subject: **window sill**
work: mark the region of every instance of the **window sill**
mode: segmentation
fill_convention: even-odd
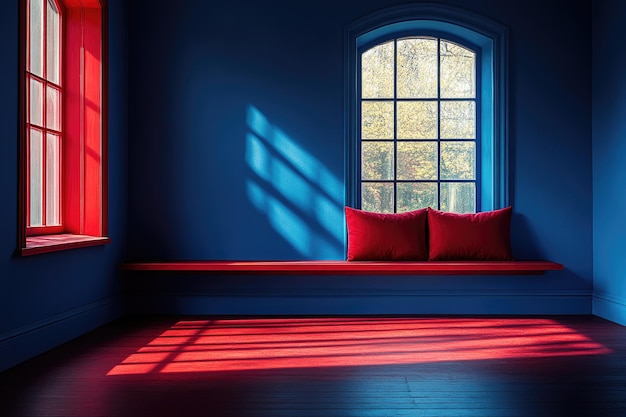
[[[32,236],[26,238],[26,246],[20,250],[21,256],[27,256],[85,247],[104,245],[110,243],[110,238],[106,237],[102,237],[70,234],[56,234],[52,235]]]

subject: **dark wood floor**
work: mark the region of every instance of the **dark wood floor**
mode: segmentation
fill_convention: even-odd
[[[594,316],[498,318],[465,317],[377,318],[219,319],[212,317],[188,317],[128,318],[111,324],[0,374],[0,416],[110,416],[265,416],[269,417],[330,416],[381,417],[394,416],[477,416],[588,417],[626,416],[626,328]]]

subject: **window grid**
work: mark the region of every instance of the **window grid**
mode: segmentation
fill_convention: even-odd
[[[397,185],[404,183],[428,183],[437,185],[437,209],[441,209],[441,185],[445,183],[467,183],[474,184],[474,210],[479,211],[479,157],[479,139],[478,121],[480,116],[478,103],[479,97],[479,90],[476,77],[474,81],[474,97],[470,98],[441,97],[441,44],[442,38],[437,37],[437,58],[436,85],[437,89],[436,98],[398,98],[398,48],[397,44],[399,40],[420,38],[433,39],[432,37],[418,36],[407,36],[393,39],[394,50],[393,91],[393,98],[362,98],[362,86],[359,90],[360,102],[383,102],[393,100],[394,104],[393,139],[363,139],[361,130],[360,143],[375,142],[393,142],[393,180],[377,179],[363,179],[361,167],[359,170],[360,174],[359,200],[363,203],[362,190],[362,184],[393,184],[393,212],[397,212],[398,204],[398,198]],[[437,100],[437,134],[435,139],[400,139],[404,143],[436,143],[437,151],[437,179],[414,179],[406,180],[398,179],[398,103],[405,102],[431,102]],[[441,142],[458,143],[474,143],[474,179],[442,179],[441,166]],[[445,102],[474,102],[474,138],[448,138],[442,139],[441,130],[441,103]],[[477,73],[477,53],[461,44],[444,39],[444,41],[459,45],[475,53],[474,60],[474,73]],[[359,160],[362,160],[362,146],[359,146]],[[361,104],[359,108],[359,119],[363,117]],[[360,55],[361,57],[369,49],[364,49]],[[384,44],[386,42],[381,42],[371,48]]]
[[[27,190],[26,194],[27,208],[26,224],[27,228],[27,235],[34,235],[44,233],[54,233],[62,231],[62,204],[61,200],[62,190],[62,183],[61,179],[63,146],[63,90],[61,85],[62,63],[61,59],[62,39],[62,18],[60,6],[53,0],[28,0],[26,10],[27,20],[26,31],[26,110],[26,150],[28,163],[26,165]],[[37,2],[41,10],[40,64],[41,68],[41,75],[36,74],[31,59],[33,55],[31,26],[32,6],[33,2]],[[50,9],[58,15],[56,60],[58,67],[56,71],[58,82],[51,81],[48,66],[51,50],[48,28],[49,14]],[[33,132],[38,132],[41,138],[39,145],[39,158],[40,164],[38,168],[40,188],[38,195],[40,205],[32,201],[33,193],[33,182],[32,137]],[[33,103],[32,87],[33,81],[40,84],[40,93],[37,103]],[[38,105],[41,111],[38,122],[33,120],[32,105]],[[56,122],[48,120],[51,105],[56,106]],[[47,153],[51,145],[55,151],[56,161],[50,161]],[[56,104],[52,104],[49,99],[49,90],[57,93]],[[57,140],[56,150],[51,143],[51,137]],[[49,172],[49,167],[56,168],[56,173]],[[52,178],[48,178],[48,174],[52,174]],[[39,219],[37,223],[35,216]]]
[[[108,0],[19,0],[19,11],[21,26],[19,41],[20,70],[19,75],[19,149],[20,171],[19,179],[18,250],[21,255],[26,256],[110,243],[107,234],[107,101]],[[49,188],[44,198],[55,203],[46,205],[43,226],[38,211],[34,223],[30,217],[31,209],[28,204],[40,208],[43,195],[40,181],[29,184],[30,176],[39,180],[41,164],[38,141],[42,143],[46,134],[48,158],[45,169],[54,186]],[[43,45],[44,12],[41,7],[46,7],[46,73],[43,72]],[[48,101],[44,120],[42,116],[44,100]],[[40,162],[29,167],[32,153],[32,159]],[[88,115],[82,110],[89,103]],[[27,149],[32,141],[35,149]],[[38,93],[47,87],[47,94]],[[89,50],[88,57],[80,51]],[[33,117],[29,112],[33,102]],[[32,98],[29,83],[33,85]]]

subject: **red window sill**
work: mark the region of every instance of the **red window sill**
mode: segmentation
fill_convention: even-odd
[[[85,247],[104,245],[110,243],[110,238],[106,237],[101,237],[70,234],[55,234],[53,235],[30,236],[26,238],[26,246],[21,249],[21,256],[27,256]]]

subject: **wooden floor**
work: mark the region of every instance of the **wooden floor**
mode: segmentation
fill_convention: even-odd
[[[220,319],[213,317],[184,317],[128,318],[111,324],[0,374],[0,417],[19,416],[150,416],[316,417],[335,416],[375,417],[400,416],[473,416],[626,417],[626,328],[593,316],[560,317],[380,317]]]

